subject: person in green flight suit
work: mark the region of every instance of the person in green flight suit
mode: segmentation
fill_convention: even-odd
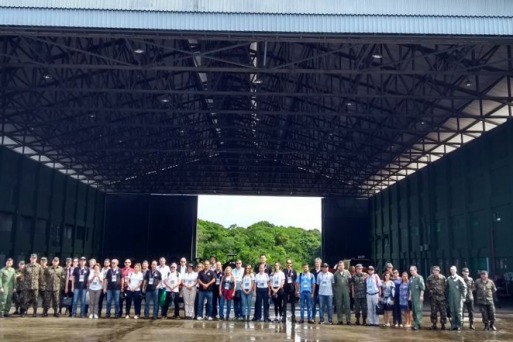
[[[425,284],[423,277],[417,273],[417,267],[412,265],[410,268],[410,275],[411,273],[410,282],[410,297],[412,304],[413,322],[412,329],[417,330],[421,329],[422,309],[423,302],[424,298]]]
[[[343,261],[339,261],[337,270],[334,275],[334,283],[333,287],[334,291],[335,303],[337,312],[338,324],[341,325],[343,324],[343,315],[345,315],[347,325],[350,325],[351,320],[350,297],[350,293],[352,278],[350,273],[345,268]]]
[[[13,258],[8,258],[5,263],[5,267],[0,270],[0,318],[4,317],[8,317],[11,308],[12,296],[16,283],[15,271],[13,267]]]
[[[462,326],[462,319],[463,303],[466,297],[467,287],[465,282],[462,277],[457,274],[457,270],[456,266],[451,266],[450,271],[451,275],[447,279],[447,288],[449,308],[451,315],[451,330],[456,330],[460,331]]]

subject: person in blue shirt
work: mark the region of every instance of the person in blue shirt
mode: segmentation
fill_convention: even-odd
[[[334,278],[333,274],[329,270],[329,265],[326,263],[322,263],[322,271],[317,276],[317,285],[319,289],[319,296],[320,310],[319,308],[320,317],[319,324],[325,324],[324,319],[324,313],[326,308],[328,315],[328,326],[333,324],[332,318],[333,312],[333,290]]]
[[[314,322],[312,315],[312,307],[311,305],[315,295],[315,290],[316,286],[315,281],[315,276],[309,272],[309,264],[303,264],[303,272],[297,277],[296,286],[296,292],[300,300],[300,319],[299,323],[304,323],[304,312],[306,306],[308,323],[313,324]]]

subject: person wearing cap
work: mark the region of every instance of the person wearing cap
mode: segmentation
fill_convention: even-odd
[[[25,282],[25,293],[24,310],[24,314],[26,314],[30,305],[33,309],[33,317],[37,317],[38,299],[39,288],[39,284],[44,275],[42,267],[37,263],[37,254],[31,254],[30,258],[30,262],[23,270],[23,278]]]
[[[155,320],[158,316],[158,305],[159,307],[158,289],[157,288],[162,279],[161,275],[157,268],[157,261],[153,260],[149,269],[144,278],[143,287],[143,291],[145,294],[145,299],[144,318],[149,320],[149,315],[150,301],[153,306],[153,313],[152,318]]]
[[[322,271],[318,275],[316,281],[319,288],[319,301],[320,305],[319,310],[319,324],[324,324],[325,314],[325,308],[328,315],[328,325],[334,324],[332,318],[333,313],[333,309],[332,305],[333,301],[333,290],[334,278],[333,274],[329,270],[329,265],[326,263],[322,263]]]
[[[87,285],[89,274],[89,270],[86,266],[87,259],[85,257],[81,257],[79,263],[79,267],[75,268],[73,272],[71,284],[71,290],[73,293],[73,297],[72,316],[73,318],[77,317],[77,313],[78,301],[81,304],[80,309],[80,316],[85,319],[86,315],[85,307],[86,303],[86,299]]]
[[[43,304],[43,316],[46,317],[48,316],[48,311],[51,304],[54,312],[54,317],[60,317],[58,310],[60,295],[61,285],[64,274],[64,270],[59,264],[60,260],[57,256],[52,259],[52,265],[45,269],[45,273],[46,289],[45,294],[46,298]]]
[[[118,259],[112,259],[111,264],[111,268],[107,272],[106,276],[103,281],[103,291],[106,296],[107,300],[106,311],[106,318],[111,318],[111,313],[112,301],[114,301],[114,305],[115,309],[114,315],[115,319],[120,317],[120,295],[122,287],[122,276],[121,271],[118,266]]]
[[[447,287],[449,307],[451,315],[451,330],[461,330],[462,326],[462,318],[463,302],[466,297],[467,288],[465,283],[462,277],[457,274],[457,270],[456,266],[451,266],[450,271],[451,275],[447,278]]]
[[[390,278],[392,279],[393,275],[393,264],[389,262],[387,262],[385,266],[385,271],[383,272],[382,279],[384,279],[384,275],[387,273],[390,274]]]
[[[430,317],[432,325],[431,327],[432,331],[437,329],[438,312],[440,313],[440,317],[441,329],[445,331],[445,325],[447,321],[447,307],[446,298],[447,280],[445,276],[440,273],[440,266],[432,266],[432,274],[427,278],[426,282],[426,286],[430,296],[430,303],[431,313]]]
[[[421,329],[422,311],[422,306],[424,299],[425,284],[424,280],[422,276],[418,274],[417,267],[412,265],[410,268],[410,272],[411,276],[409,281],[410,283],[410,299],[412,303],[412,311],[413,319],[412,330],[417,330]]]
[[[484,325],[484,330],[489,330],[496,331],[495,322],[495,308],[494,301],[496,301],[496,295],[497,289],[493,281],[488,278],[488,272],[484,270],[480,272],[480,279],[475,280],[476,297],[476,301],[479,306],[482,317],[482,321]]]
[[[16,285],[16,273],[13,267],[13,258],[8,258],[5,263],[5,267],[0,270],[0,318],[7,317],[9,316],[10,309],[11,307],[12,295]]]
[[[369,320],[369,326],[379,326],[379,316],[376,311],[376,308],[379,302],[381,296],[382,290],[381,281],[378,275],[373,272],[375,271],[373,266],[368,266],[368,276],[366,280],[366,292],[367,304],[367,316]]]
[[[360,325],[360,317],[364,318],[363,319],[361,324],[366,326],[367,312],[367,302],[366,295],[367,291],[366,286],[366,280],[368,276],[366,273],[363,273],[363,265],[358,263],[355,267],[355,273],[352,278],[352,295],[354,299],[354,312],[356,319],[355,325]]]
[[[196,296],[196,290],[197,280],[198,276],[196,272],[194,272],[194,266],[191,262],[187,266],[187,271],[182,278],[182,290],[184,302],[184,306],[185,316],[186,319],[194,319],[194,304]]]
[[[45,307],[48,309],[49,305],[46,300],[47,296],[45,295],[46,289],[46,278],[45,273],[48,268],[48,261],[47,257],[41,257],[40,262],[41,267],[42,269],[43,275],[40,280],[39,285],[39,294],[41,298],[42,302],[43,312],[42,317],[46,317],[49,316],[45,312]]]
[[[474,302],[473,293],[475,289],[474,285],[474,281],[469,275],[469,269],[465,267],[466,268],[462,268],[462,277],[467,287],[467,292],[465,300],[464,299],[463,310],[467,309],[468,314],[469,322],[469,327],[471,330],[475,330],[474,323]]]
[[[15,291],[13,295],[13,300],[15,308],[14,315],[22,314],[24,305],[24,290],[25,282],[23,278],[23,274],[22,272],[25,267],[25,262],[21,260],[18,264],[18,268],[15,274]]]
[[[351,275],[348,270],[345,270],[345,266],[343,261],[342,260],[338,262],[337,270],[334,275],[334,290],[335,304],[337,312],[337,324],[342,326],[344,316],[345,314],[346,324],[350,325],[351,319],[350,296],[350,290],[352,279]]]

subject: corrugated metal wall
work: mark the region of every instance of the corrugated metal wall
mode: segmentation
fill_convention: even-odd
[[[30,253],[34,252],[49,257],[58,256],[63,257],[84,255],[90,257],[97,255],[101,249],[101,241],[103,233],[103,214],[105,197],[103,193],[57,171],[49,168],[27,157],[12,151],[4,147],[0,147],[0,262],[2,266],[6,257],[14,257],[16,261],[27,260]]]
[[[478,270],[486,269],[493,273],[502,274],[513,271],[513,216],[513,121],[503,125],[425,168],[399,182],[371,199],[372,243],[373,258],[381,268],[385,262],[390,261],[402,270],[406,270],[409,264],[417,264],[423,274],[429,273],[429,266],[440,265],[445,273],[452,264],[462,267],[469,266],[474,276]]]

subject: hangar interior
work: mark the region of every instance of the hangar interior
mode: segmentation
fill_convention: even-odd
[[[473,36],[296,34],[100,29],[65,29],[13,27],[0,31],[0,135],[0,262],[9,254],[21,259],[33,250],[47,255],[105,255],[113,252],[124,258],[135,247],[125,243],[124,236],[142,232],[145,252],[151,249],[152,237],[159,236],[171,240],[180,232],[186,248],[178,254],[194,257],[197,194],[310,196],[323,197],[323,256],[330,260],[369,254],[380,268],[386,260],[403,266],[413,262],[424,268],[433,263],[466,265],[499,273],[510,272],[513,255],[508,246],[511,240],[512,182],[512,89],[513,63],[511,38]],[[170,248],[159,240],[156,253]],[[124,250],[111,243],[118,239]]]

